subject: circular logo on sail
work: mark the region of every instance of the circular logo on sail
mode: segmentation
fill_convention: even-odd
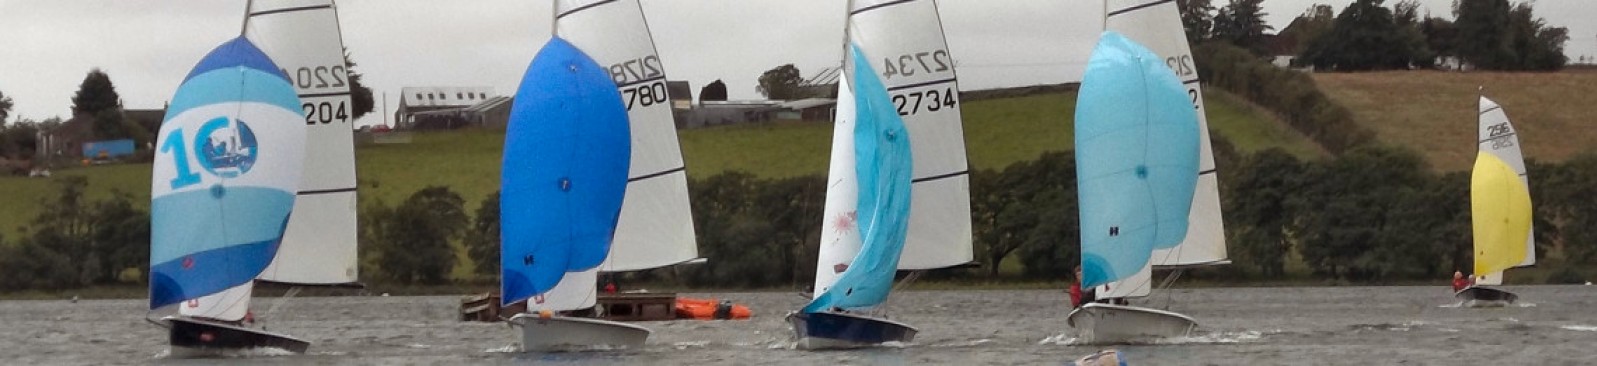
[[[202,125],[195,138],[196,155],[202,167],[207,171],[219,177],[230,178],[245,174],[253,167],[258,155],[257,138],[244,121],[223,117],[216,117]]]

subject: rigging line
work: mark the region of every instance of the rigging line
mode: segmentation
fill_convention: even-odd
[[[1168,290],[1179,277],[1184,273],[1184,269],[1176,269],[1170,273],[1159,287],[1158,289],[1165,293],[1166,302],[1162,308],[1164,310],[1169,310],[1170,306],[1173,301],[1173,292]]]
[[[294,286],[285,292],[282,296],[278,298],[262,317],[257,318],[260,319],[270,318],[274,314],[276,310],[289,300],[297,295],[301,291],[302,287],[300,286]],[[263,324],[262,328],[264,331],[265,327]]]

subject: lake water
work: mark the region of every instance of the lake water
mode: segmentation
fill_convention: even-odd
[[[793,293],[686,294],[682,296],[728,298],[754,308],[755,318],[748,321],[680,321],[639,323],[655,330],[645,350],[552,354],[511,353],[520,335],[503,324],[456,321],[457,297],[354,297],[290,299],[262,321],[270,329],[314,341],[307,355],[280,355],[265,351],[242,355],[228,363],[294,364],[724,364],[750,365],[813,364],[962,365],[1061,364],[1103,347],[1073,345],[1064,323],[1067,297],[1062,291],[997,291],[913,291],[894,293],[887,306],[893,318],[921,328],[914,344],[862,350],[814,352],[792,349],[791,331],[781,317],[806,301]],[[1457,364],[1500,361],[1506,364],[1597,364],[1597,286],[1509,286],[1527,304],[1497,309],[1457,308],[1446,286],[1423,287],[1233,288],[1169,290],[1135,304],[1176,310],[1200,320],[1200,330],[1192,337],[1146,345],[1118,346],[1131,365],[1202,364]],[[144,300],[62,301],[0,301],[0,360],[9,365],[62,364],[211,364],[217,360],[174,360],[165,358],[165,331],[142,320]],[[262,316],[278,299],[257,299],[256,312]]]

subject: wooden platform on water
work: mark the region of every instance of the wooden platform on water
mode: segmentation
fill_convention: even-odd
[[[656,321],[676,319],[675,309],[676,293],[600,293],[597,298],[598,319],[614,321]],[[526,312],[525,302],[513,304],[507,307],[500,307],[500,295],[487,293],[462,297],[460,311],[460,321],[498,322],[520,313]]]

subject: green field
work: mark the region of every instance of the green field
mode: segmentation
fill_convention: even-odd
[[[380,200],[391,205],[428,185],[446,185],[467,199],[467,209],[472,211],[487,194],[497,190],[503,138],[502,130],[463,130],[446,132],[417,133],[410,144],[360,146],[357,150],[358,172],[362,201]],[[730,170],[743,170],[765,177],[786,177],[825,173],[832,127],[825,122],[781,122],[765,124],[730,126],[680,131],[681,144],[690,176],[700,179]],[[968,152],[973,169],[1000,169],[1015,162],[1033,159],[1044,152],[1068,149],[1071,145],[1071,129],[1075,95],[1068,92],[966,102],[963,107]],[[1207,100],[1211,130],[1231,140],[1242,151],[1252,151],[1280,146],[1302,157],[1318,156],[1320,149],[1283,124],[1223,93],[1213,93]],[[21,227],[38,214],[42,199],[54,195],[48,179],[5,177],[0,179],[0,235],[15,239]],[[139,203],[148,203],[149,164],[124,164],[56,170],[57,175],[81,175],[89,177],[91,198],[106,197],[113,188],[131,193]]]
[[[1582,70],[1546,73],[1402,71],[1397,72],[1343,73],[1314,73],[1314,80],[1335,102],[1352,110],[1359,124],[1376,132],[1379,141],[1411,147],[1424,155],[1434,168],[1444,171],[1469,170],[1477,151],[1477,94],[1482,93],[1502,105],[1516,129],[1525,157],[1554,162],[1564,160],[1597,145],[1597,128],[1592,128],[1593,109],[1597,102],[1597,71]]]

